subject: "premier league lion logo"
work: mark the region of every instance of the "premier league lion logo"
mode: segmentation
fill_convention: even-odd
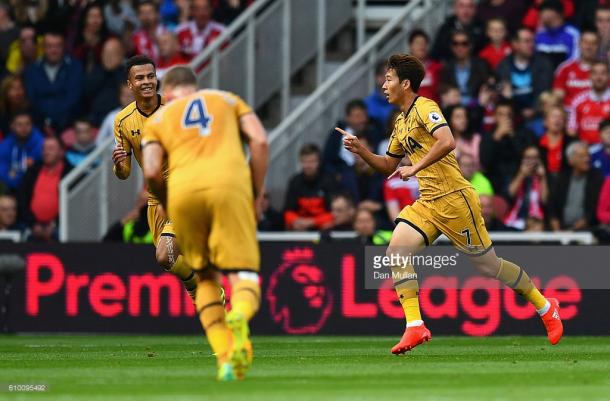
[[[271,316],[276,323],[280,323],[284,332],[292,334],[310,334],[317,333],[324,325],[332,310],[333,300],[332,295],[326,286],[324,272],[313,263],[313,250],[309,248],[286,250],[283,255],[283,262],[273,273],[270,278],[266,293],[266,297],[269,303]]]

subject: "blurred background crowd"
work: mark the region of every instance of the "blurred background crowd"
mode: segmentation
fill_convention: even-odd
[[[610,222],[610,99],[608,62],[610,55],[610,0],[454,0],[452,11],[432,38],[422,30],[413,30],[404,48],[425,63],[426,73],[419,94],[438,101],[457,141],[456,153],[463,173],[479,193],[484,217],[489,231],[591,231],[602,241],[608,241]],[[50,241],[56,238],[59,205],[58,182],[111,133],[115,113],[134,100],[125,82],[124,60],[134,54],[146,54],[156,61],[159,77],[171,66],[187,63],[209,45],[253,0],[106,0],[0,0],[0,230],[26,231],[32,240]],[[325,144],[305,144],[299,151],[300,172],[287,182],[283,210],[275,210],[269,201],[258,228],[263,231],[356,231],[364,243],[387,243],[394,218],[402,208],[419,198],[417,180],[386,179],[341,146],[341,136],[330,127]],[[358,136],[371,150],[384,155],[397,111],[388,104],[381,90],[386,65],[380,60],[375,72],[378,88],[367,97],[350,101],[338,126]],[[144,196],[134,209],[108,231],[105,239],[133,242],[148,241]]]

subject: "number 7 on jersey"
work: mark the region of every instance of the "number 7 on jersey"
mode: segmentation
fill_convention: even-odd
[[[207,113],[207,111],[204,100],[200,98],[196,98],[189,103],[186,108],[182,123],[183,128],[198,128],[200,136],[208,136],[211,131],[210,127],[213,119],[213,117]]]

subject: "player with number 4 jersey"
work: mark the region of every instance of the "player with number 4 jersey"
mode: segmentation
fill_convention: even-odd
[[[198,273],[196,304],[202,326],[217,358],[218,371],[217,378],[223,381],[243,378],[251,363],[252,353],[248,324],[260,306],[260,287],[258,274],[260,258],[256,234],[256,219],[259,214],[267,165],[268,146],[264,128],[251,108],[239,97],[229,92],[214,90],[197,90],[197,79],[189,67],[177,66],[168,71],[164,77],[162,88],[164,97],[171,101],[145,124],[142,142],[144,162],[144,174],[151,189],[165,206],[174,225],[180,247],[187,262]],[[231,284],[231,311],[225,316],[214,274],[217,270],[227,275]],[[162,176],[163,160],[167,157],[170,174],[166,184]],[[250,163],[246,157],[244,144],[248,145],[250,152]]]
[[[563,333],[563,328],[559,314],[559,305],[556,299],[546,299],[535,286],[525,271],[514,263],[497,257],[484,224],[479,200],[472,186],[461,174],[454,154],[455,142],[450,128],[435,101],[416,95],[425,73],[423,64],[414,56],[397,54],[389,57],[383,90],[389,102],[403,111],[396,120],[386,155],[376,155],[360,144],[357,137],[337,128],[344,137],[343,142],[346,149],[359,155],[375,169],[391,177],[398,176],[404,180],[416,175],[420,186],[421,197],[415,203],[404,208],[395,221],[396,225],[387,252],[391,254],[400,254],[404,257],[414,254],[444,234],[450,239],[456,248],[466,254],[472,263],[483,275],[498,279],[533,304],[542,318],[551,345],[558,343]],[[402,338],[390,351],[395,354],[401,354],[431,339],[430,331],[425,327],[419,308],[417,275],[412,264],[391,266],[394,287],[406,317],[406,328]],[[407,155],[412,165],[397,168],[400,162]]]

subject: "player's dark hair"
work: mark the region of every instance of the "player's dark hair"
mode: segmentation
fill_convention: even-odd
[[[151,64],[155,70],[156,72],[156,66],[154,62],[150,57],[143,55],[137,55],[128,59],[126,63],[126,74],[128,78],[131,68],[135,66],[146,65]]]
[[[599,130],[600,132],[605,129],[610,127],[610,119],[605,119],[601,121],[599,125]]]
[[[299,153],[299,157],[307,156],[315,154],[319,156],[322,154],[318,145],[314,143],[306,143],[300,148]]]
[[[541,3],[539,7],[539,12],[541,12],[545,10],[551,10],[556,12],[562,16],[563,18],[564,8],[562,2],[559,0],[546,0]]]
[[[400,81],[409,80],[413,91],[417,92],[425,75],[425,68],[422,62],[414,56],[406,54],[394,54],[388,59],[387,68],[395,71]]]
[[[417,28],[411,31],[408,38],[408,45],[412,44],[415,39],[419,37],[423,37],[426,41],[429,44],[430,40],[429,36],[424,30]]]
[[[363,100],[359,99],[354,99],[350,101],[346,104],[345,111],[345,115],[349,115],[353,110],[358,109],[362,109],[366,111],[367,107]]]
[[[166,72],[162,80],[163,87],[190,86],[197,86],[197,78],[195,74],[191,68],[186,66],[175,66]]]

